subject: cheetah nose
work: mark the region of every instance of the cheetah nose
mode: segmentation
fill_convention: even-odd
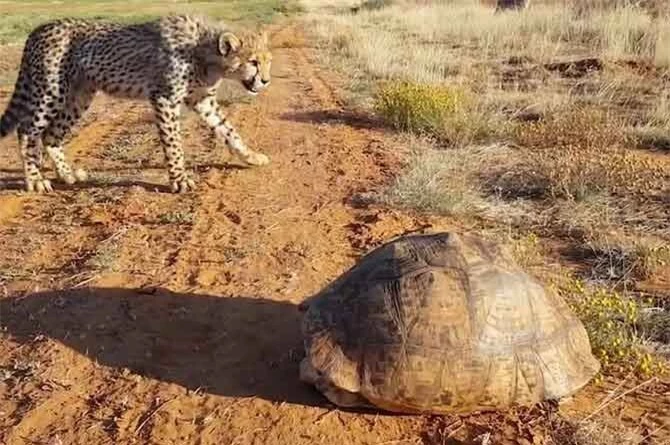
[[[263,86],[267,86],[270,82],[270,80],[261,79],[261,84],[262,82]]]

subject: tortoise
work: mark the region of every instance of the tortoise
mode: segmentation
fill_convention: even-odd
[[[359,262],[321,291],[300,304],[306,357],[300,362],[300,379],[314,386],[335,405],[351,408],[367,407],[400,413],[462,414],[507,408],[513,405],[528,405],[569,396],[584,386],[600,370],[600,363],[593,357],[586,330],[561,297],[526,273],[496,244],[474,235],[451,233],[407,235],[388,242],[364,256]]]

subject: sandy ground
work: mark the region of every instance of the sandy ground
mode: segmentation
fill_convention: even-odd
[[[0,265],[4,294],[0,303],[0,444],[390,444],[435,444],[468,443],[492,421],[503,425],[495,443],[543,443],[547,422],[532,423],[527,419],[547,419],[541,410],[520,411],[504,417],[476,417],[469,420],[338,411],[297,377],[302,352],[297,305],[355,262],[361,254],[389,237],[430,226],[446,230],[450,221],[425,218],[357,204],[354,196],[388,181],[400,166],[397,143],[382,128],[344,112],[328,76],[311,61],[310,49],[298,45],[275,49],[273,83],[267,92],[248,104],[236,105],[230,116],[250,145],[272,157],[271,165],[261,168],[241,168],[211,137],[193,114],[186,116],[184,126],[187,159],[197,175],[198,191],[182,196],[166,193],[167,177],[148,106],[99,97],[68,150],[71,159],[90,173],[91,181],[70,189],[58,183],[56,193],[43,197],[20,192],[22,174],[14,138],[0,141]],[[651,435],[645,443],[661,443],[670,414],[670,384],[655,381],[632,397],[613,402],[604,411],[614,423],[625,420]],[[619,381],[590,387],[560,409],[575,415],[592,412]],[[274,39],[295,42],[299,29],[285,25],[274,29]],[[3,109],[12,89],[4,88],[0,93]],[[623,388],[636,385],[632,378]]]

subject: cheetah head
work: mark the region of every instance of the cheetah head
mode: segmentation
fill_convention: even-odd
[[[270,84],[271,77],[270,73],[271,69],[272,55],[269,49],[267,33],[263,32],[251,34],[235,33],[228,31],[222,31],[215,40],[216,51],[206,50],[206,56],[201,58],[201,64],[206,67],[204,78],[208,85],[213,84],[223,77],[241,82],[247,92],[252,95],[256,95]]]
[[[269,49],[267,33],[262,32],[258,34],[249,36],[242,36],[242,47],[239,53],[240,57],[240,66],[236,73],[238,78],[249,94],[256,95],[270,84],[271,78],[271,69],[272,55]]]

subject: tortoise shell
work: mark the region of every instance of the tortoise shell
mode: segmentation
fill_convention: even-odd
[[[302,325],[306,354],[301,364],[301,379],[314,385],[332,402],[341,406],[372,406],[395,412],[463,413],[532,404],[547,399],[558,399],[572,394],[586,384],[601,368],[593,356],[585,328],[559,295],[543,286],[527,274],[496,246],[477,237],[445,233],[401,237],[375,249],[323,290],[301,305],[305,312]]]

